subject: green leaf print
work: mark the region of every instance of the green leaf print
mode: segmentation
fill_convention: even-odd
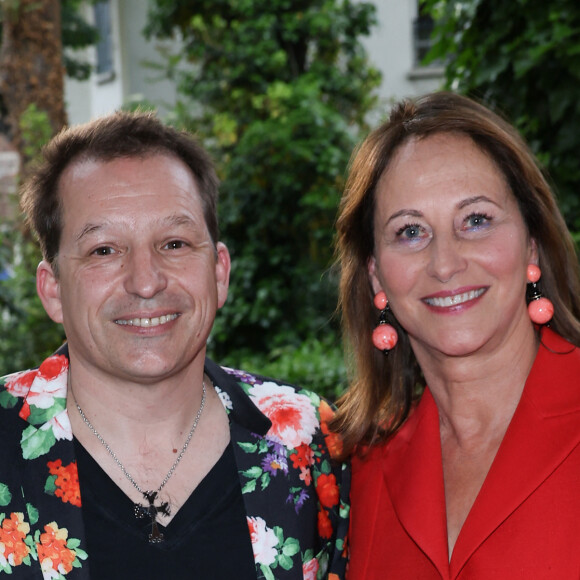
[[[21,444],[24,459],[35,459],[48,452],[56,442],[52,429],[42,430],[31,425],[23,432]]]
[[[51,419],[66,408],[66,399],[62,398],[54,398],[53,403],[48,409],[45,409],[30,405],[30,415],[28,418],[28,422],[34,425],[42,425]]]
[[[257,444],[253,443],[243,442],[238,442],[238,445],[247,453],[255,453],[257,449]]]
[[[250,493],[256,490],[256,481],[255,479],[247,482],[242,489],[242,494]]]
[[[28,503],[27,503],[26,507],[27,509],[28,517],[30,524],[35,525],[38,521],[39,517],[39,513],[37,509],[32,504]]]
[[[0,484],[0,506],[6,506],[10,503],[12,496],[12,495],[9,489],[5,484],[1,483]]]
[[[14,407],[14,406],[18,400],[18,398],[13,396],[7,391],[2,391],[0,394],[0,406],[7,409]]]
[[[264,490],[269,485],[270,481],[270,474],[266,472],[261,476],[261,489]]]
[[[48,477],[46,481],[44,490],[46,494],[54,495],[56,490],[56,481],[57,477],[56,475],[52,475]]]
[[[263,564],[260,564],[260,569],[263,575],[266,580],[275,580],[275,577],[271,569],[267,566]]]
[[[285,570],[289,570],[291,569],[293,564],[291,558],[281,553],[278,557],[278,562],[281,568]]]
[[[253,467],[249,469],[242,472],[242,474],[246,477],[250,479],[255,479],[259,478],[262,474],[262,468],[259,466],[253,466]]]
[[[291,538],[287,538],[282,548],[282,553],[287,556],[292,556],[299,552],[300,548],[300,545],[297,539]]]

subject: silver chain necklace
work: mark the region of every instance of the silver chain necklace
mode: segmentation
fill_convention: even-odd
[[[125,476],[139,493],[141,493],[149,505],[135,504],[134,509],[135,516],[138,518],[150,517],[152,526],[149,538],[149,543],[158,543],[164,540],[163,534],[159,531],[157,519],[157,514],[170,515],[170,506],[168,502],[160,502],[157,506],[154,503],[160,492],[171,478],[185,453],[196,429],[206,402],[206,389],[205,382],[202,382],[202,386],[203,392],[200,406],[184,444],[179,454],[163,480],[157,490],[151,491],[144,491],[126,469],[113,450],[91,423],[78,403],[75,404],[81,417],[92,433],[105,448]]]

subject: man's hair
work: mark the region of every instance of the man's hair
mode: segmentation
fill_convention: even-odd
[[[168,155],[179,159],[190,169],[198,186],[205,220],[210,236],[215,246],[219,236],[217,212],[218,180],[211,158],[192,135],[163,124],[152,112],[117,112],[86,123],[66,128],[54,137],[43,149],[43,160],[22,188],[21,207],[25,215],[27,224],[37,236],[44,259],[57,271],[57,260],[63,226],[63,209],[59,191],[59,182],[64,171],[74,163],[90,160],[106,162],[122,158],[145,158],[152,155]]]

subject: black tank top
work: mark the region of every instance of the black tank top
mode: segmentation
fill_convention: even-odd
[[[180,509],[167,527],[158,526],[164,537],[163,543],[151,544],[148,539],[151,530],[150,517],[139,519],[135,517],[134,504],[107,475],[75,438],[76,450],[88,555],[88,564],[92,580],[162,580],[217,579],[256,580],[257,576],[245,510],[231,442],[218,461]]]

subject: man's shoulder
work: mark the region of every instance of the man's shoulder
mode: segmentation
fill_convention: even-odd
[[[268,435],[274,437],[290,448],[298,448],[301,444],[312,442],[312,438],[321,437],[326,440],[331,456],[339,453],[340,442],[337,436],[329,432],[328,425],[334,414],[334,407],[330,402],[313,391],[296,385],[286,381],[242,370],[225,367],[219,367],[240,386],[247,397],[253,404],[271,423]]]
[[[324,399],[314,391],[300,386],[286,380],[272,377],[249,371],[233,368],[226,366],[220,366],[221,370],[234,380],[254,402],[267,398],[275,398],[281,401],[286,399],[293,400],[302,400],[308,403],[317,409]]]
[[[65,354],[55,353],[44,360],[38,367],[11,373],[0,377],[0,391],[8,393],[14,397],[19,398],[26,398],[39,380],[40,381],[49,385],[55,382],[62,382],[62,378],[65,377],[68,369],[68,358]]]
[[[36,377],[38,376],[39,368],[34,368],[10,373],[0,377],[0,407],[5,408],[10,408],[14,406],[18,400],[26,398]]]

